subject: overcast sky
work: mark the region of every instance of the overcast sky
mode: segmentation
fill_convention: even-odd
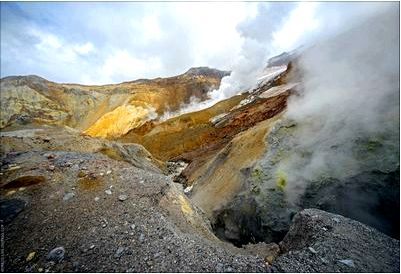
[[[335,30],[361,15],[377,9],[378,3],[298,3],[294,2],[254,3],[223,3],[207,2],[201,3],[91,2],[1,2],[1,76],[35,74],[56,82],[70,82],[92,84],[114,83],[142,78],[149,78],[170,76],[182,73],[194,66],[207,66],[231,71],[245,62],[268,57],[296,47]]]

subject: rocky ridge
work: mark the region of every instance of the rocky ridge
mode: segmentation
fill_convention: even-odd
[[[149,120],[154,119],[168,110],[173,111],[178,109],[181,103],[189,103],[191,96],[204,100],[208,91],[219,86],[220,79],[228,73],[207,68],[194,68],[181,75],[168,78],[159,78],[151,80],[139,80],[118,84],[98,86],[88,86],[73,84],[60,84],[49,81],[37,76],[14,76],[1,79],[0,95],[1,105],[0,128],[11,128],[27,124],[39,125],[44,124],[64,125],[75,128],[92,136],[98,136],[110,138],[118,137],[125,134],[131,129],[139,126]]]

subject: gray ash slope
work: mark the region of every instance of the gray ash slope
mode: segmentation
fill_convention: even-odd
[[[221,242],[212,234],[207,221],[198,210],[191,205],[183,194],[182,187],[178,186],[155,167],[148,169],[138,168],[127,162],[114,160],[100,153],[49,150],[29,152],[25,151],[4,153],[2,157],[2,173],[8,176],[2,183],[2,219],[8,218],[9,222],[5,224],[5,272],[38,272],[42,271],[61,272],[77,271],[82,272],[191,272],[248,271],[267,272],[268,268],[263,259],[252,256]],[[58,247],[64,247],[65,253],[60,261],[49,260],[48,255],[51,250]],[[43,136],[37,136],[33,139],[24,142],[36,142],[53,143]],[[143,166],[148,165],[147,159],[136,156],[136,161],[144,161]],[[31,178],[23,185],[17,184],[25,177]],[[45,177],[44,181],[35,181],[40,176]],[[27,259],[32,252],[35,252],[33,258]]]

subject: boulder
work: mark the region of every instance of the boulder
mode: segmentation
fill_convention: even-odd
[[[342,216],[315,209],[305,209],[295,215],[289,231],[283,240],[280,244],[282,255],[277,258],[273,263],[273,270],[277,272],[400,272],[400,242],[372,228],[361,223]]]

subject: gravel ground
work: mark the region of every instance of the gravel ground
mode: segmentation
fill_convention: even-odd
[[[5,272],[12,272],[190,272],[269,272],[269,268],[261,258],[246,254],[243,250],[219,241],[210,231],[210,226],[199,210],[191,205],[180,188],[166,176],[160,173],[147,171],[135,167],[126,162],[113,160],[102,154],[58,151],[33,151],[3,154],[1,172],[1,196],[2,220],[9,219],[4,225],[5,249]],[[45,180],[35,180],[42,175]]]

